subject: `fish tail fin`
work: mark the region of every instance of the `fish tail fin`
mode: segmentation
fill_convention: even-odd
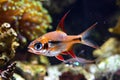
[[[82,33],[79,35],[80,39],[80,43],[81,43],[88,46],[95,48],[99,48],[99,46],[98,45],[93,43],[89,40],[88,40],[84,38],[88,35],[89,31],[91,31],[97,24],[97,22],[95,23]]]
[[[95,48],[100,48],[98,45],[94,43],[89,40],[83,40],[85,39],[81,40],[81,43],[88,46]]]

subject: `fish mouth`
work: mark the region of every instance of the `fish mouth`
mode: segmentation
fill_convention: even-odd
[[[28,48],[28,52],[34,53],[32,52],[34,51],[30,48]]]
[[[34,50],[32,48],[28,47],[28,52],[34,53]]]
[[[28,52],[33,53],[38,55],[41,54],[33,49],[34,48],[28,47],[28,48]]]

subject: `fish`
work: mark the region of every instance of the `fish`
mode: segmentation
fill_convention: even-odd
[[[84,66],[88,64],[95,64],[95,61],[93,60],[89,60],[79,57],[75,57],[77,58],[71,58],[64,61],[63,63],[70,65],[74,66],[72,67],[79,66]]]
[[[47,56],[52,57],[54,56],[55,57],[59,60],[61,61],[65,61],[62,55],[62,54],[69,55],[74,58],[78,57],[72,52],[72,48],[74,44],[79,43],[95,48],[96,48],[100,47],[92,43],[88,40],[84,39],[84,38],[89,31],[90,31],[96,26],[97,22],[95,23],[90,27],[86,30],[80,34],[76,35],[67,35],[67,34],[64,29],[64,21],[69,12],[69,10],[61,19],[57,26],[56,30],[54,31],[49,32],[44,34],[31,42],[28,47],[28,52],[34,53],[34,54]]]

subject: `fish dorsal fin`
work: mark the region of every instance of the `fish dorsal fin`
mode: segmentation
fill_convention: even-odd
[[[64,31],[65,33],[64,26],[64,21],[66,17],[70,11],[70,10],[66,13],[65,14],[60,21],[57,26],[56,31]]]

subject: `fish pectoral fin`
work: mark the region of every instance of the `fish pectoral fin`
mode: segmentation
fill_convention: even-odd
[[[62,52],[62,55],[68,55],[68,53],[69,52],[66,51]]]
[[[65,61],[62,55],[59,55],[55,56],[57,59],[61,61]]]

